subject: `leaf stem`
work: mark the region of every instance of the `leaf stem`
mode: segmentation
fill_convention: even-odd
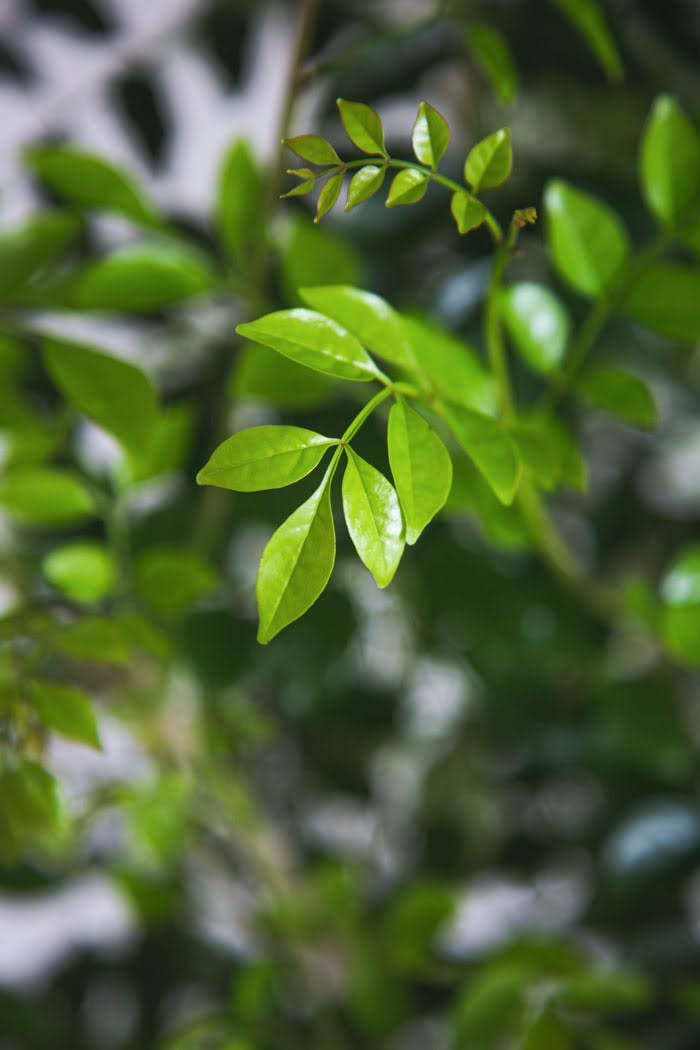
[[[503,419],[510,420],[514,414],[514,402],[509,375],[506,348],[499,316],[499,299],[505,271],[511,254],[517,240],[519,228],[511,221],[506,238],[498,244],[491,269],[485,307],[484,322],[484,334],[491,367],[497,381],[500,401],[499,412]]]

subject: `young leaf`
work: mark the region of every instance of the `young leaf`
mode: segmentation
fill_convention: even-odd
[[[386,203],[387,208],[399,205],[408,205],[416,203],[424,197],[427,189],[429,180],[428,176],[416,169],[406,169],[400,171],[394,178],[390,188]]]
[[[95,504],[93,496],[81,480],[71,472],[53,467],[15,467],[6,473],[0,481],[0,505],[20,520],[29,524],[44,525],[62,525],[82,520],[95,514]]]
[[[399,316],[385,300],[373,293],[345,285],[329,285],[313,288],[303,288],[299,290],[302,300],[315,310],[340,324],[372,352],[396,365],[411,370],[416,368],[410,343],[406,336]]]
[[[375,468],[347,447],[347,464],[343,479],[342,492],[344,515],[352,541],[361,560],[371,573],[380,588],[386,587],[391,581],[399,564],[404,548],[404,528],[400,504],[395,490],[386,478]]]
[[[333,165],[341,163],[340,158],[332,145],[320,136],[307,134],[284,139],[284,144],[304,160],[321,166],[328,165]]]
[[[623,79],[623,67],[614,39],[609,29],[602,9],[597,0],[553,0],[556,5],[586,42],[610,80],[617,81]]]
[[[348,189],[345,210],[348,211],[365,201],[377,192],[383,184],[387,168],[374,165],[366,165],[358,170],[351,179]]]
[[[266,241],[265,222],[265,196],[262,176],[248,143],[241,139],[234,141],[224,158],[218,177],[215,211],[215,222],[222,242],[230,258],[241,268],[245,265],[254,251]]]
[[[345,131],[352,143],[362,152],[372,155],[386,155],[384,143],[384,134],[381,120],[377,112],[366,104],[337,99],[337,104]]]
[[[343,177],[342,172],[338,172],[327,180],[320,193],[318,198],[316,214],[314,222],[318,223],[322,217],[328,213],[333,207],[337,201],[342,187]]]
[[[304,309],[294,309],[274,312],[251,322],[238,325],[236,332],[253,341],[269,347],[305,366],[330,375],[354,381],[370,381],[378,378],[380,374],[374,363],[356,338],[336,323],[316,312]]]
[[[671,340],[693,343],[700,339],[700,267],[670,262],[661,262],[647,268],[634,281],[623,301],[622,308],[625,314],[634,320]]]
[[[96,262],[85,271],[77,286],[77,302],[80,307],[88,309],[127,311],[150,311],[198,295],[212,288],[214,277],[204,257],[198,252],[181,244],[163,241],[158,243],[129,245]]]
[[[331,575],[335,559],[335,536],[330,497],[330,476],[328,472],[319,487],[275,532],[264,550],[258,571],[256,590],[260,624],[257,639],[265,645],[286,626],[303,615],[314,603],[323,591]]]
[[[446,120],[439,112],[426,102],[422,101],[419,105],[418,112],[412,133],[412,144],[415,156],[419,162],[435,170],[448,147],[450,138],[450,131]]]
[[[502,128],[475,145],[469,152],[465,166],[465,177],[475,193],[483,189],[494,188],[502,184],[511,174],[513,159],[510,132],[510,128]]]
[[[495,413],[497,401],[497,392],[494,378],[483,366],[476,353],[470,346],[445,331],[441,328],[417,318],[401,315],[403,329],[409,340],[421,374],[426,376],[435,393],[443,400],[466,406],[483,413]]]
[[[588,369],[579,380],[577,385],[582,394],[595,406],[634,424],[647,428],[653,428],[657,421],[657,410],[653,395],[647,384],[637,377],[618,367],[608,366]]]
[[[133,179],[125,172],[105,159],[75,147],[63,145],[34,147],[26,150],[24,155],[27,164],[52,190],[77,205],[120,214],[138,223],[149,225],[159,222],[159,217],[155,209],[145,198]]]
[[[287,174],[295,176],[303,180],[286,193],[282,195],[282,199],[305,195],[313,189],[315,182],[315,176],[311,169],[304,168],[302,169],[287,169]]]
[[[97,725],[90,700],[84,693],[75,687],[36,680],[30,683],[29,689],[32,705],[45,725],[66,737],[97,749],[101,748]]]
[[[339,444],[336,440],[300,427],[268,425],[248,428],[230,437],[215,449],[209,461],[197,474],[197,483],[213,485],[235,491],[258,491],[286,486],[303,478],[316,467],[329,447]]]
[[[112,434],[129,449],[138,454],[142,452],[149,440],[156,413],[156,395],[150,380],[138,367],[86,346],[51,339],[46,344],[43,351],[44,363],[51,377],[69,402],[80,412]]]
[[[679,219],[684,209],[700,192],[700,134],[672,96],[662,95],[656,99],[646,126],[642,142],[640,162],[642,188],[649,207],[664,223],[674,223]]]
[[[56,212],[38,213],[21,226],[0,234],[0,299],[8,300],[21,289],[25,289],[29,282],[47,266],[61,256],[76,238],[81,228],[81,222],[77,216]]]
[[[546,286],[532,282],[521,282],[504,289],[500,299],[501,316],[518,350],[534,371],[546,374],[556,369],[560,364],[565,354],[570,334],[570,320],[566,309],[557,297]]]
[[[610,285],[629,255],[629,237],[619,218],[610,208],[597,199],[560,180],[549,183],[545,191],[544,199],[549,247],[556,267],[562,276],[574,289],[591,298],[598,296]]]
[[[42,569],[45,576],[54,587],[75,601],[87,604],[99,602],[112,593],[117,581],[117,567],[111,553],[102,545],[94,542],[78,541],[54,549],[43,560]]]
[[[480,225],[486,217],[487,210],[481,202],[466,192],[454,192],[451,201],[451,212],[456,222],[459,234],[465,234]]]
[[[444,505],[448,497],[452,481],[452,462],[449,454],[441,440],[419,413],[412,409],[403,401],[399,401],[391,408],[388,427],[388,450],[391,469],[406,523],[406,542],[414,545],[423,530]]]
[[[450,405],[444,407],[444,415],[458,441],[481,472],[501,502],[508,505],[513,501],[519,483],[521,466],[518,452],[510,435],[497,421],[464,408]]]
[[[465,27],[465,40],[474,60],[490,83],[502,103],[509,105],[515,100],[518,92],[518,75],[508,41],[500,31],[485,23],[471,23]]]
[[[187,549],[173,546],[159,546],[148,549],[140,554],[136,562],[136,588],[140,596],[157,614],[165,619],[178,619],[188,612],[202,597],[213,590],[217,583],[217,577],[212,567],[195,553]]]

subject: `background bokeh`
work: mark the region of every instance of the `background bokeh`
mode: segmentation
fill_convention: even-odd
[[[282,369],[276,383],[234,336],[235,324],[257,309],[234,288],[144,317],[42,309],[42,326],[138,362],[152,375],[171,411],[173,457],[136,487],[129,508],[132,549],[172,543],[208,558],[217,572],[217,585],[174,620],[162,615],[165,644],[147,659],[80,672],[98,700],[104,752],[53,740],[48,763],[65,788],[76,825],[62,846],[0,867],[0,1050],[262,1050],[293,1047],[479,1048],[696,1050],[700,1043],[700,679],[667,657],[637,621],[610,630],[594,621],[531,556],[511,516],[477,506],[471,476],[457,483],[447,512],[411,550],[391,588],[380,593],[343,539],[330,588],[307,616],[264,649],[255,643],[254,579],[258,556],[273,527],[296,505],[288,491],[247,496],[197,489],[192,479],[223,432],[280,418],[334,434],[352,417],[352,393]],[[651,101],[669,91],[700,120],[700,6],[693,0],[612,0],[604,5],[624,66],[624,79],[610,78],[555,5],[540,0],[439,4],[406,0],[323,2],[292,130],[317,131],[340,143],[335,97],[363,100],[381,111],[393,153],[408,156],[414,109],[424,97],[447,116],[453,133],[448,164],[456,173],[471,142],[506,122],[512,129],[516,168],[498,198],[498,214],[539,202],[547,178],[563,176],[614,205],[639,243],[653,232],[637,186],[637,145]],[[47,198],[22,165],[23,146],[66,138],[128,167],[178,229],[206,248],[214,243],[212,208],[220,164],[233,139],[246,138],[261,166],[279,165],[278,140],[298,5],[226,0],[1,0],[0,5],[0,221],[9,229]],[[556,497],[556,518],[584,561],[604,578],[641,577],[653,588],[676,550],[695,538],[700,510],[699,354],[617,319],[606,329],[595,354],[631,362],[656,393],[662,422],[651,436],[597,413],[571,412],[590,466],[589,491]],[[295,303],[297,287],[331,278],[373,289],[402,309],[423,311],[476,344],[490,251],[486,233],[458,239],[443,195],[432,193],[416,208],[387,211],[377,201],[314,228],[306,202],[284,202],[272,219],[274,303]],[[467,44],[464,27],[478,17],[508,40],[518,71],[517,99],[500,100]],[[104,475],[118,454],[105,434],[85,423],[72,436],[75,457],[87,474]],[[535,227],[512,266],[513,278],[551,278],[542,232]],[[90,258],[134,237],[127,222],[97,218],[81,250]],[[0,518],[2,579],[17,548],[12,525]],[[383,463],[382,433],[369,425],[360,444],[372,462]],[[33,537],[20,548],[24,562],[40,559],[46,543]],[[33,400],[50,399],[45,379],[29,376]],[[12,611],[14,590],[0,580],[2,614]],[[547,1008],[561,985],[568,989],[557,1014]],[[515,380],[526,394],[532,381],[523,370]]]

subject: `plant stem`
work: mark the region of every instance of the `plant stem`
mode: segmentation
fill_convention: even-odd
[[[514,413],[514,405],[507,360],[506,348],[500,321],[498,300],[500,295],[503,278],[511,253],[517,240],[518,228],[511,222],[506,238],[498,244],[492,265],[485,307],[485,339],[491,366],[497,381],[500,401],[499,410],[503,419],[510,420]]]

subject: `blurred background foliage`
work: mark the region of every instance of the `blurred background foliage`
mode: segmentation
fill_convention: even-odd
[[[458,239],[444,197],[431,193],[417,208],[386,211],[378,201],[314,227],[305,202],[276,203],[286,158],[278,153],[299,5],[207,0],[10,0],[0,13],[1,212],[0,315],[0,703],[0,1049],[5,1050],[276,1050],[280,1047],[501,1050],[694,1050],[700,1043],[700,818],[697,805],[700,732],[698,605],[663,611],[677,660],[654,640],[658,580],[696,536],[700,511],[699,336],[681,345],[617,318],[595,352],[634,362],[660,404],[660,427],[643,434],[600,413],[567,410],[587,453],[589,489],[557,497],[557,520],[582,557],[603,577],[628,580],[630,618],[612,630],[593,621],[530,554],[517,522],[462,463],[446,514],[423,536],[388,591],[379,593],[344,541],[332,585],[310,613],[265,649],[255,643],[254,575],[260,549],[293,500],[286,491],[241,497],[193,484],[216,442],[243,425],[284,420],[333,434],[353,415],[353,392],[235,338],[234,325],[264,309],[297,304],[300,285],[356,282],[476,343],[491,246],[484,231]],[[499,201],[503,214],[539,202],[546,179],[564,176],[614,205],[640,242],[653,232],[638,191],[637,143],[653,97],[672,92],[696,121],[700,118],[700,10],[694,0],[452,2],[330,0],[319,6],[290,127],[338,138],[335,97],[358,98],[380,109],[394,153],[405,156],[416,103],[426,97],[450,119],[453,163],[494,126],[512,126],[516,168]],[[97,152],[134,175],[112,195],[112,216],[75,205],[76,183],[49,190],[38,147],[59,140]],[[116,374],[125,411],[105,418],[103,405],[69,406],[60,347],[96,347],[146,372]],[[526,233],[512,276],[538,279],[551,273],[541,229]],[[373,462],[384,462],[380,428],[366,427],[361,442]],[[49,695],[37,696],[35,675],[63,693],[60,725]]]

